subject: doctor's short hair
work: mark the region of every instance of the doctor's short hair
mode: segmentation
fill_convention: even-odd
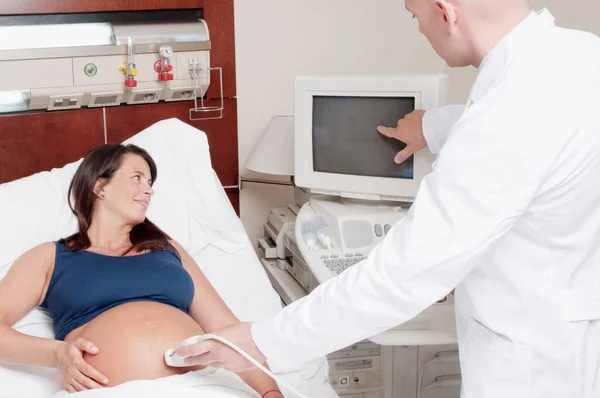
[[[157,178],[157,167],[155,161],[144,149],[132,144],[125,145],[119,144],[103,144],[93,149],[86,155],[73,176],[68,191],[68,201],[70,209],[77,218],[79,230],[74,234],[59,241],[66,245],[69,251],[83,250],[90,247],[91,243],[88,233],[92,220],[93,211],[97,198],[94,189],[98,180],[103,179],[108,183],[122,164],[123,156],[130,154],[140,156],[145,160],[149,167],[152,181],[155,182]],[[147,218],[143,222],[133,227],[130,233],[130,238],[132,245],[123,255],[132,251],[139,252],[173,249],[169,241],[170,237]]]

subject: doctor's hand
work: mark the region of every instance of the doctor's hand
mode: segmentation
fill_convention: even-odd
[[[186,362],[191,366],[200,365],[227,369],[237,373],[249,370],[256,367],[254,365],[232,348],[221,342],[213,339],[182,346],[176,349],[176,355],[184,357]],[[263,365],[266,363],[266,358],[260,351],[254,342],[251,333],[251,329],[252,323],[241,322],[211,333],[224,338],[233,343]]]
[[[104,387],[109,383],[108,378],[101,373],[84,360],[84,353],[96,355],[100,350],[91,342],[81,338],[72,343],[63,342],[54,353],[57,366],[63,374],[63,388],[71,392],[75,392]]]
[[[399,120],[396,127],[392,127],[379,126],[377,130],[380,133],[388,137],[394,138],[408,145],[396,155],[394,161],[398,164],[403,162],[416,152],[427,147],[427,143],[424,137],[422,124],[425,111],[421,110],[415,110]]]

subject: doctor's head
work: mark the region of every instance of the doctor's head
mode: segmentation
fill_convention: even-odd
[[[146,218],[146,213],[154,192],[153,185],[157,177],[157,167],[151,156],[143,149],[135,145],[105,144],[97,147],[86,155],[73,176],[68,192],[69,206],[78,219],[79,233],[77,249],[89,247],[88,229],[95,223],[116,228],[123,231],[129,231],[132,244],[158,238],[160,242],[165,242],[166,236]],[[138,237],[134,238],[135,233]]]
[[[424,34],[438,55],[445,60],[450,67],[479,66],[485,57],[501,39],[523,20],[532,11],[527,0],[405,0],[406,7],[418,20],[420,32]]]

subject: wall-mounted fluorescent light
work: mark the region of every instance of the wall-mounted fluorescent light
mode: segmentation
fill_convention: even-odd
[[[28,110],[30,102],[30,91],[0,91],[0,113],[16,112]]]
[[[81,23],[77,24],[32,25],[6,26],[0,26],[0,50],[9,50],[64,47],[77,46],[102,45],[107,45],[114,44],[114,35],[112,25],[107,23]]]

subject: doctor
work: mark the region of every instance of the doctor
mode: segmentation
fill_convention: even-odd
[[[408,137],[409,151],[428,147],[439,155],[433,172],[425,178],[408,216],[396,224],[383,242],[373,250],[367,260],[351,268],[271,318],[254,323],[239,323],[219,332],[259,360],[273,364],[295,366],[374,335],[409,320],[455,288],[457,328],[463,380],[462,398],[600,398],[600,40],[591,34],[557,28],[549,11],[532,12],[526,0],[406,0],[407,9],[418,18],[420,30],[450,67],[473,65],[480,69],[466,107],[435,110],[449,116],[438,120],[433,112],[424,119],[426,141],[418,134]],[[252,366],[240,356],[219,342],[208,341],[179,349],[179,355],[189,356],[190,363],[225,367],[238,371]],[[389,136],[407,137],[404,125],[419,124],[421,115],[415,113],[393,130],[379,129]]]

